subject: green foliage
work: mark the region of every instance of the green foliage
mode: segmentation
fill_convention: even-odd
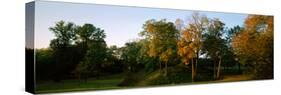
[[[104,63],[107,56],[107,51],[106,44],[104,40],[105,36],[104,30],[97,28],[91,24],[84,24],[82,27],[78,26],[76,31],[77,35],[77,39],[76,37],[77,43],[82,43],[82,49],[86,51],[82,60],[78,65],[75,70],[74,72],[80,79],[81,75],[85,80],[90,76],[98,76],[99,73],[103,63]]]
[[[267,16],[251,15],[245,19],[244,27],[236,26],[227,30],[224,23],[217,18],[211,19],[196,12],[191,15],[187,24],[185,26],[182,20],[178,19],[173,23],[164,19],[160,20],[147,20],[143,25],[143,30],[139,34],[141,38],[127,43],[123,47],[111,46],[107,46],[105,39],[106,35],[104,30],[97,27],[92,24],[87,23],[81,26],[75,24],[70,22],[59,21],[53,26],[49,28],[51,32],[55,34],[55,38],[51,40],[49,48],[43,49],[36,49],[36,78],[40,84],[42,80],[54,80],[59,88],[67,89],[83,87],[88,88],[97,87],[98,83],[98,88],[103,86],[103,84],[118,88],[117,86],[142,86],[187,83],[194,83],[204,81],[215,81],[218,79],[223,79],[225,75],[241,74],[241,70],[246,71],[256,79],[265,79],[273,77],[273,17]],[[113,74],[123,74],[116,79],[109,77],[104,77]],[[69,83],[64,80],[78,78],[74,84]],[[108,84],[100,80],[100,78],[109,79]],[[162,65],[165,64],[165,74],[163,75]],[[44,89],[49,86],[39,85],[40,89]],[[49,87],[56,90],[56,87]],[[115,79],[112,83],[110,79]]]
[[[101,40],[105,38],[104,30],[102,30],[99,28],[98,28],[91,24],[85,24],[82,26],[76,26],[75,32],[76,36],[76,42],[86,42],[94,40]]]
[[[176,51],[177,53],[177,47],[176,43],[178,38],[179,33],[175,26],[172,22],[168,22],[164,19],[159,21],[153,19],[145,22],[145,23],[143,26],[143,31],[139,34],[144,37],[146,38],[144,39],[148,39],[149,43],[148,44],[148,50],[147,52],[150,57],[159,58],[160,61],[165,63],[165,74],[167,74],[167,67],[168,61],[169,61],[175,56],[177,56]],[[159,63],[161,69],[161,62],[160,64]]]
[[[37,49],[36,51],[35,49],[36,57],[36,65],[35,63],[36,69],[36,79],[47,80],[52,78],[53,76],[52,77],[53,71],[49,69],[52,68],[55,66],[55,65],[52,54],[54,52],[50,49]]]
[[[225,45],[225,41],[226,40],[222,39],[222,33],[224,29],[224,25],[226,25],[218,19],[215,19],[208,22],[210,23],[209,25],[207,30],[209,30],[202,36],[204,36],[203,49],[202,49],[204,54],[205,52],[207,56],[213,59],[216,59],[217,57],[222,55],[223,53],[222,54],[223,48],[227,47]],[[216,53],[220,52],[220,55],[219,55]]]
[[[121,54],[120,55],[120,59],[125,63],[127,68],[126,69],[130,72],[135,72],[140,70],[144,68],[148,71],[154,70],[154,67],[150,65],[152,64],[153,65],[152,61],[154,61],[154,58],[150,57],[149,56],[147,53],[147,40],[144,39],[136,41],[128,42],[127,42],[124,47],[121,47],[120,50]]]
[[[72,47],[73,39],[75,35],[74,34],[74,24],[70,22],[66,23],[64,21],[60,21],[56,23],[54,27],[50,27],[49,30],[50,30],[54,33],[56,38],[52,40],[51,41],[50,46],[53,51],[54,51],[53,55],[55,62],[54,71],[55,71],[53,75],[54,81],[58,81],[58,82],[62,79],[68,77],[65,75],[68,75],[71,71],[71,67],[72,69],[74,65],[73,65],[75,61],[73,60],[75,54]]]
[[[131,43],[127,43],[126,42],[125,47],[122,48],[122,50],[121,59],[124,60],[125,64],[126,63],[128,71],[134,72],[137,71],[138,67],[138,65],[142,64],[139,62],[141,61],[140,58],[141,54],[140,56],[140,51],[141,47],[139,43],[135,42],[129,42]]]
[[[72,42],[74,35],[74,24],[70,22],[66,23],[63,21],[59,21],[59,23],[58,21],[54,27],[50,27],[49,30],[51,30],[55,35],[56,39],[52,40],[50,45],[52,49],[53,48],[54,49],[59,48],[63,48],[69,46]]]

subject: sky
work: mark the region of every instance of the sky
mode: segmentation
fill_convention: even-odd
[[[93,4],[66,3],[60,2],[36,1],[35,6],[35,48],[45,48],[49,47],[50,40],[55,38],[54,34],[49,30],[49,27],[54,27],[55,23],[61,20],[68,22],[72,22],[78,25],[82,25],[86,23],[90,23],[97,27],[105,30],[106,37],[105,40],[108,46],[115,45],[119,47],[124,46],[125,43],[135,39],[140,38],[139,33],[142,29],[143,24],[150,19],[154,19],[158,20],[163,19],[167,19],[167,21],[175,22],[175,20],[179,18],[185,21],[189,18],[194,11],[186,10],[165,9],[153,8],[134,7],[118,6],[101,5]],[[228,13],[216,12],[197,11],[201,14],[205,14],[208,18],[218,18],[225,23],[225,26],[230,28],[236,25],[242,26],[244,20],[247,16],[247,14]]]

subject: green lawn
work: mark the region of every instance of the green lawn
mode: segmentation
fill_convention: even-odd
[[[114,75],[112,76],[108,76],[104,78],[96,79],[90,79],[86,82],[84,81],[74,80],[76,79],[70,80],[65,80],[61,82],[57,83],[51,81],[43,82],[38,82],[36,86],[36,92],[39,93],[46,93],[57,92],[74,91],[92,90],[99,90],[108,89],[112,89],[123,88],[118,86],[117,86],[122,80],[122,76],[124,75]]]
[[[99,79],[92,78],[87,80],[86,82],[84,81],[79,81],[78,79],[66,80],[61,81],[56,83],[52,81],[47,81],[43,82],[43,81],[37,83],[36,88],[36,92],[39,93],[44,93],[61,92],[78,91],[93,90],[91,91],[98,90],[114,89],[123,88],[129,88],[142,87],[166,85],[173,85],[178,84],[176,85],[183,84],[181,85],[192,84],[204,84],[209,83],[224,82],[235,81],[250,80],[249,76],[243,75],[227,75],[221,80],[214,80],[216,81],[211,80],[199,81],[195,82],[191,82],[191,73],[189,72],[185,72],[180,69],[174,68],[169,68],[169,74],[166,76],[161,75],[159,70],[149,73],[142,72],[134,73],[132,76],[128,77],[128,75],[124,73],[107,76],[100,77]],[[133,86],[118,86],[118,84],[122,83],[126,82],[125,83],[131,82]],[[135,80],[126,80],[126,78],[133,79]]]

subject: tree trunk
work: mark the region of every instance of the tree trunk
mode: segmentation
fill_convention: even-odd
[[[165,76],[167,76],[167,62],[165,62]]]
[[[195,70],[194,72],[195,76],[194,74],[195,77],[197,73],[198,64],[199,56],[199,52],[197,52],[196,57]],[[198,49],[198,51],[199,51],[199,50]]]
[[[213,74],[214,81],[216,78],[216,61],[212,62],[214,63],[213,72],[214,76]]]
[[[197,70],[198,59],[196,57],[195,63],[194,75],[195,74],[194,76],[196,76]]]
[[[193,57],[191,61],[192,67],[192,82],[194,82],[195,74],[194,70],[194,66]]]
[[[241,65],[242,64],[238,63],[238,69],[239,75],[241,72]]]
[[[160,73],[162,73],[161,61],[160,63],[159,61],[160,65],[159,63],[160,69]]]
[[[217,77],[215,78],[219,79],[220,78],[220,74],[221,62],[221,58],[219,58],[219,60],[217,72]]]

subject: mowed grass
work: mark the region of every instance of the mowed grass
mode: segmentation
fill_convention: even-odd
[[[36,85],[36,92],[39,93],[46,93],[59,92],[72,91],[76,91],[93,90],[100,90],[111,89],[124,88],[122,87],[117,86],[122,80],[123,79],[122,76],[124,75],[120,74],[117,74],[119,75],[107,76],[103,78],[95,79],[89,79],[86,81],[81,80],[81,81],[77,79],[68,80],[64,80],[60,82],[44,81],[46,82],[38,82]]]
[[[248,80],[252,79],[249,76],[245,75],[227,75],[223,76],[224,78],[220,80],[208,80],[208,79],[201,81],[192,82],[191,79],[191,73],[186,71],[183,69],[169,67],[169,74],[166,76],[161,75],[160,69],[153,72],[147,73],[143,71],[136,73],[129,77],[131,80],[133,76],[134,81],[130,80],[126,80],[128,77],[128,75],[124,73],[106,76],[101,77],[97,79],[93,78],[88,79],[87,81],[75,79],[69,80],[64,80],[60,82],[47,81],[43,82],[42,81],[37,83],[36,88],[36,93],[47,93],[60,92],[81,91],[92,90],[90,91],[101,90],[115,89],[126,88],[147,87],[159,86],[180,85],[200,84],[215,83],[222,82],[241,81]],[[125,83],[131,82],[133,84],[130,86],[117,86],[121,83]]]

